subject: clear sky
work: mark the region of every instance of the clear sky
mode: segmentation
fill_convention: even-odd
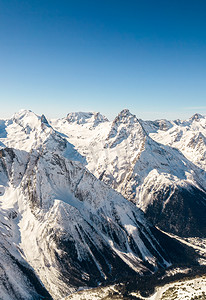
[[[197,112],[206,114],[206,0],[161,0],[63,0],[0,0],[0,117],[6,117],[23,108],[30,109],[38,114],[44,113],[47,117],[62,117],[72,111],[99,111],[111,119],[123,108],[129,108],[131,112],[144,119],[172,118],[186,118]]]

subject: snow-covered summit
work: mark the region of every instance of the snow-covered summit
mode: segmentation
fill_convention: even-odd
[[[0,124],[0,146],[4,148],[5,147],[9,147],[29,152],[34,149],[41,151],[46,149],[54,153],[60,153],[66,157],[76,161],[81,161],[83,164],[86,161],[84,157],[80,155],[71,143],[65,139],[62,133],[57,131],[50,125],[48,121],[44,115],[39,116],[29,110],[20,110],[19,112],[14,114],[14,116],[10,119],[1,123]]]
[[[109,120],[104,116],[102,115],[98,112],[73,112],[68,114],[66,120],[70,123],[79,124],[77,125],[83,124],[90,123],[94,125],[94,126],[98,125],[98,124],[103,122],[107,122]]]
[[[127,109],[123,109],[115,118],[112,124],[112,126],[121,126],[119,125],[124,124],[128,126],[133,126],[138,123],[139,125],[139,121],[138,118]]]
[[[125,119],[129,118],[133,118],[136,116],[132,114],[129,110],[130,109],[124,109],[115,117],[114,122],[115,123],[122,120],[124,122]]]
[[[189,119],[193,121],[193,120],[197,120],[196,121],[201,119],[205,117],[204,116],[198,113],[196,113]]]
[[[206,170],[206,117],[200,114],[195,114],[187,120],[176,120],[170,122],[171,126],[165,131],[159,129],[154,130],[154,127],[145,125],[145,127],[149,135],[155,140],[160,143],[174,147],[180,150],[187,158],[189,160],[204,170]]]
[[[30,110],[25,110],[23,109],[16,113],[15,113],[11,119],[11,121],[16,123],[25,129],[26,128],[32,130],[37,130],[41,128],[42,129],[47,127],[51,127],[47,119],[43,113],[41,116],[39,116]]]
[[[129,110],[127,109],[123,109],[117,116],[112,123],[110,130],[106,139],[108,141],[105,146],[113,147],[118,144],[122,143],[122,142],[130,137],[134,140],[136,137],[139,141],[140,139],[144,139],[147,134],[139,121],[135,115],[131,114]]]
[[[34,113],[30,110],[23,110],[23,109],[13,115],[12,120],[14,122],[19,125],[25,129],[26,128],[32,130],[37,129],[41,123],[41,118]]]

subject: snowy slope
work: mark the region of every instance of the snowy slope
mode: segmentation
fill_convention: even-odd
[[[0,175],[1,173],[0,182],[0,299],[5,300],[17,300],[23,299],[27,300],[38,299],[52,299],[41,283],[31,267],[23,256],[19,246],[21,239],[21,233],[18,225],[21,219],[21,215],[17,208],[17,203],[13,200],[19,197],[18,191],[10,192],[9,182],[7,174],[6,166],[1,160]]]
[[[73,292],[81,286],[89,287],[96,286],[101,282],[112,280],[137,273],[141,274],[153,272],[159,268],[168,266],[170,262],[166,254],[155,237],[155,230],[152,235],[151,227],[145,219],[141,211],[103,183],[98,180],[79,163],[65,159],[62,155],[45,150],[40,152],[35,150],[29,152],[5,148],[0,151],[1,161],[1,185],[2,193],[0,197],[2,211],[14,210],[14,221],[18,230],[12,241],[19,250],[19,255],[30,264],[42,282],[54,299],[59,299]]]

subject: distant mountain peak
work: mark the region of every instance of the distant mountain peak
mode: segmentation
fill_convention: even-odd
[[[159,119],[161,120],[157,120],[153,121],[153,124],[158,128],[163,131],[166,131],[172,127],[172,126],[171,122],[165,119]]]
[[[36,114],[30,110],[24,109],[20,109],[18,112],[14,113],[13,118],[16,118],[21,119],[25,117],[25,116],[29,116],[34,115],[36,116]]]
[[[194,120],[198,120],[204,118],[204,116],[198,113],[196,113],[189,119],[193,121]]]
[[[136,139],[133,137],[138,137],[138,140],[143,140],[147,135],[147,134],[142,125],[135,115],[131,114],[129,110],[127,109],[123,109],[117,116],[114,120],[112,124],[111,128],[106,140],[111,142],[107,143],[106,147],[110,146],[111,147],[115,147],[115,146],[123,141],[127,140],[129,136],[132,140]]]
[[[80,125],[80,124],[93,123],[95,126],[103,122],[107,122],[109,121],[106,117],[102,115],[98,112],[72,112],[67,115],[67,118],[66,118],[69,123],[72,123]]]
[[[25,132],[29,134],[31,131],[40,130],[44,130],[47,128],[51,128],[51,127],[47,119],[43,113],[41,116],[40,116],[31,111],[32,110],[21,109],[20,111],[14,114],[11,121],[20,126],[24,129]]]
[[[117,116],[114,120],[114,122],[127,118],[129,118],[133,117],[133,118],[135,117],[137,119],[135,115],[131,114],[132,113],[128,110],[130,109],[123,109]]]
[[[132,115],[129,110],[130,109],[124,109],[118,114],[121,115]]]
[[[112,127],[119,127],[120,125],[123,126],[123,124],[130,127],[137,126],[142,126],[137,117],[133,114],[127,109],[123,109],[116,117],[113,122],[112,125]]]
[[[14,122],[24,128],[34,129],[35,128],[39,127],[39,126],[41,123],[40,117],[30,110],[23,109],[13,115],[12,120]]]

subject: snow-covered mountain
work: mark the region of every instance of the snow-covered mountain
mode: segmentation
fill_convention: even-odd
[[[205,138],[206,118],[196,114],[190,120],[184,121],[177,120],[172,122],[167,120],[151,121],[143,121],[138,119],[127,110],[123,110],[112,122],[103,122],[94,128],[89,122],[83,125],[69,124],[66,119],[56,120],[51,120],[52,126],[65,134],[67,138],[87,160],[87,167],[92,173],[115,189],[128,199],[133,202],[144,211],[150,220],[164,230],[184,236],[206,236],[206,222],[205,218],[206,208],[206,188],[205,157],[206,149]]]
[[[84,159],[57,131],[53,130],[44,117],[39,117],[29,111],[22,111],[10,120],[5,121],[1,134],[2,148],[0,152],[0,211],[2,219],[7,220],[1,222],[3,238],[2,242],[2,249],[10,249],[8,253],[10,260],[5,257],[1,263],[12,289],[10,289],[6,284],[0,295],[2,299],[34,299],[46,294],[44,286],[54,299],[59,299],[75,291],[80,287],[88,287],[97,286],[102,282],[108,282],[126,277],[133,274],[147,274],[168,266],[172,262],[158,240],[158,232],[146,221],[142,212],[135,206],[90,173],[81,163]],[[30,277],[25,275],[21,268],[21,264],[35,271],[34,280],[30,283]],[[19,272],[19,282],[15,284],[10,283],[12,272]],[[16,263],[13,267],[12,256]]]
[[[178,120],[172,121],[168,121],[162,120],[154,122],[148,122],[142,121],[144,127],[153,139],[160,143],[174,147],[178,149],[191,161],[195,164],[202,169],[206,171],[206,117],[196,113],[189,119],[184,121]],[[165,126],[160,125],[165,123]]]
[[[83,112],[77,112],[79,113],[73,112],[75,113],[69,113],[66,118],[69,123],[80,124],[87,124],[91,123],[93,126],[97,126],[99,124],[103,122],[107,122],[108,120],[106,117],[102,115],[98,112],[87,112],[89,113]]]
[[[32,112],[27,110],[21,110],[20,112],[15,114],[11,119],[5,120],[0,120],[0,147],[8,147],[26,151],[28,152],[33,149],[37,149],[39,151],[43,151],[45,148],[50,151],[58,153],[75,161],[85,162],[85,158],[80,155],[77,150],[74,149],[74,146],[69,143],[62,135],[63,134],[54,130],[49,124],[45,116],[38,116]]]
[[[98,113],[69,113],[66,118],[48,121],[44,115],[38,116],[30,111],[22,110],[10,119],[0,121],[0,212],[2,240],[0,246],[0,253],[2,257],[0,264],[1,275],[0,280],[6,283],[0,293],[0,299],[41,299],[41,297],[60,299],[76,291],[81,287],[93,287],[106,282],[111,282],[139,274],[150,274],[173,263],[179,255],[170,252],[164,240],[164,236],[146,220],[144,214],[137,206],[143,209],[148,217],[162,229],[188,236],[195,232],[200,236],[205,234],[205,171],[183,155],[181,151],[156,141],[149,136],[149,128],[157,126],[150,123],[145,125],[127,110],[123,110],[112,123]],[[19,274],[20,281],[13,283],[11,274]],[[166,132],[176,126],[172,123],[167,123]],[[168,241],[175,253],[177,246]]]
[[[127,110],[123,110],[112,123],[99,113],[69,113],[66,118],[47,121],[44,116],[40,117],[29,111],[19,111],[11,120],[1,121],[0,141],[3,145],[27,151],[34,149],[44,149],[46,143],[48,149],[56,151],[65,157],[83,163],[95,176],[111,186],[143,210],[151,221],[163,230],[184,236],[204,236],[206,232],[205,209],[206,172],[205,167],[206,146],[205,142],[206,128],[206,118],[198,114],[185,121],[178,120],[174,121],[161,120],[155,121],[145,121],[138,119]]]

